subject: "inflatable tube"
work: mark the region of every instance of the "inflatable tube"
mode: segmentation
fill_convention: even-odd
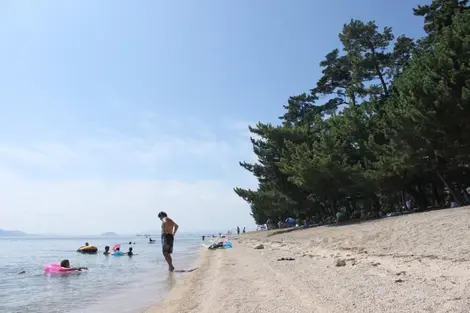
[[[123,256],[124,254],[124,253],[120,251],[117,251],[112,254],[114,256]]]
[[[77,252],[82,253],[94,254],[98,252],[98,248],[95,246],[81,246],[77,251]]]
[[[113,246],[112,250],[115,251],[119,248],[120,250],[121,245],[119,244],[117,244]]]
[[[74,273],[78,272],[74,270],[66,271],[60,270],[63,268],[58,264],[49,264],[45,266],[44,267],[44,272],[50,274],[63,274],[65,275]]]

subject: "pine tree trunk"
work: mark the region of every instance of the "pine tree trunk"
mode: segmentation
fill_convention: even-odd
[[[464,202],[462,198],[460,193],[455,190],[452,185],[448,183],[448,182],[446,179],[438,169],[436,169],[436,173],[439,178],[452,196],[456,202],[458,206],[460,206],[464,205]]]

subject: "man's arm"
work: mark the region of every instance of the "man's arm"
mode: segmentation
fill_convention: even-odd
[[[59,271],[64,272],[75,271],[79,271],[85,269],[83,270],[88,270],[88,268],[86,267],[73,267],[69,268],[63,268],[59,269]]]
[[[173,221],[174,227],[173,235],[174,237],[179,227],[179,225],[174,222]]]

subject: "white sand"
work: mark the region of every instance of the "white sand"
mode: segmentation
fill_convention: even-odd
[[[185,279],[181,279],[165,301],[148,309],[146,313],[197,313],[302,312],[361,312],[470,312],[470,208],[461,208],[408,215],[353,225],[336,227],[321,227],[281,234],[268,237],[272,232],[261,232],[249,234],[233,242],[234,249],[210,251],[204,252],[199,269]],[[252,247],[260,243],[264,244],[265,249],[255,251]],[[283,257],[293,257],[296,261],[276,261]],[[346,266],[336,267],[337,260],[345,261]]]

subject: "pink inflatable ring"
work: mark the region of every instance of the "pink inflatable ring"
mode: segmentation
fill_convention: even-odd
[[[76,273],[77,271],[72,269],[70,270],[63,269],[59,264],[49,264],[45,266],[44,265],[44,269],[45,273],[54,274],[67,274]]]

